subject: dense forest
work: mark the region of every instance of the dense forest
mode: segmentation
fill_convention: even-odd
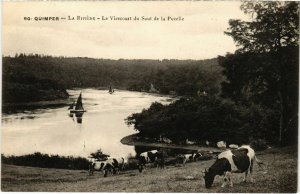
[[[202,96],[185,98],[175,102],[167,106],[157,103],[152,104],[150,108],[139,113],[133,114],[127,118],[126,122],[133,125],[141,135],[153,137],[165,136],[174,141],[181,141],[187,138],[196,142],[209,140],[213,142],[224,140],[230,143],[248,143],[255,139],[262,139],[272,143],[279,143],[283,145],[298,143],[298,100],[299,74],[299,21],[298,2],[244,2],[241,7],[245,14],[249,14],[251,21],[243,21],[233,19],[229,21],[229,27],[225,33],[233,38],[238,47],[237,52],[218,57],[219,64],[224,68],[222,72],[225,78],[221,84],[221,92],[216,95],[211,93]]]
[[[223,79],[222,72],[222,68],[217,64],[217,59],[203,60],[126,60],[122,59],[118,60],[83,58],[70,58],[45,56],[34,54],[18,54],[13,57],[3,57],[3,98],[4,102],[20,102],[44,100],[50,100],[59,97],[65,97],[62,89],[93,87],[107,87],[111,85],[115,88],[139,91],[149,91],[151,83],[157,91],[163,94],[167,94],[171,91],[179,95],[187,95],[191,96],[196,95],[198,91],[205,91],[211,93],[218,93],[220,90],[220,84]]]

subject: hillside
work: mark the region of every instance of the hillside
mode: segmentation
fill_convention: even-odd
[[[174,91],[181,95],[195,95],[198,90],[208,90],[212,93],[219,93],[220,83],[223,78],[221,72],[222,68],[218,64],[217,59],[199,60],[128,60],[122,59],[118,60],[83,58],[75,57],[71,58],[34,55],[27,55],[21,54],[14,57],[3,57],[3,81],[5,84],[4,96],[10,89],[11,85],[15,82],[22,83],[24,79],[20,80],[26,76],[27,81],[29,76],[41,80],[46,79],[56,83],[60,86],[68,89],[76,87],[103,87],[107,88],[110,84],[115,88],[139,91],[149,91],[151,82],[160,93],[167,93]]]
[[[221,188],[222,178],[217,177],[211,189],[205,189],[201,171],[213,164],[213,160],[203,161],[188,163],[183,167],[167,166],[167,168],[162,170],[154,168],[151,168],[139,175],[138,170],[121,172],[121,174],[104,178],[102,174],[98,172],[91,176],[85,171],[54,169],[48,169],[27,167],[7,165],[2,165],[1,187],[2,191],[20,191],[75,192],[221,192],[228,193],[241,192],[246,193],[253,192],[257,193],[270,192],[276,193],[281,192],[285,192],[292,193],[297,191],[297,155],[296,148],[288,147],[283,148],[272,148],[258,154],[258,158],[268,165],[266,174],[264,169],[260,169],[256,163],[254,166],[253,175],[257,183],[246,182],[248,183],[242,183],[243,174],[236,174],[232,175],[234,187],[229,187]]]

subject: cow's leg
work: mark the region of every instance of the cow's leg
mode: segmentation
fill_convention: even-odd
[[[221,186],[221,187],[225,187],[227,183],[227,173],[225,171],[224,177],[223,181],[224,179],[224,181],[222,185]]]
[[[143,170],[143,166],[141,165],[139,165],[139,172],[141,173]]]
[[[226,172],[228,181],[230,182],[230,187],[233,187],[233,183],[231,177],[231,172]]]
[[[249,172],[250,170],[251,182],[254,183],[255,183],[252,172],[253,168],[253,162],[255,161],[251,160],[250,164],[250,168]]]
[[[243,182],[246,182],[248,171],[249,170],[245,171]]]
[[[117,172],[116,168],[113,167],[112,170],[112,174],[117,174]]]
[[[107,177],[108,171],[106,168],[104,171],[104,177]]]
[[[185,157],[183,160],[183,165],[184,167],[187,161],[187,159]]]
[[[94,165],[93,164],[89,164],[89,174],[90,176],[93,175],[95,168],[94,170]]]

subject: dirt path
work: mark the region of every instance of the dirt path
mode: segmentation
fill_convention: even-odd
[[[182,167],[169,166],[165,169],[150,168],[141,174],[136,170],[122,172],[120,175],[110,176],[104,178],[102,174],[98,172],[89,177],[86,171],[72,170],[48,169],[27,167],[7,165],[2,165],[1,187],[2,191],[41,191],[56,192],[60,191],[69,192],[204,192],[243,193],[263,193],[267,192],[276,193],[280,192],[293,193],[297,191],[297,149],[289,147],[278,149],[271,149],[261,153],[258,158],[268,164],[268,168],[266,173],[255,164],[253,173],[256,183],[242,183],[243,174],[235,174],[232,176],[234,187],[220,188],[223,178],[217,176],[211,189],[205,189],[201,171],[211,166],[214,160],[189,163]]]

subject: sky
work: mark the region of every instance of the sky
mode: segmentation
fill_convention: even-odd
[[[204,59],[212,58],[237,50],[232,38],[224,34],[227,28],[229,19],[241,19],[245,21],[248,17],[239,8],[241,3],[237,1],[126,1],[84,1],[79,2],[55,1],[46,1],[31,2],[3,2],[2,40],[2,54],[13,56],[17,53],[31,53],[58,56],[85,57],[112,59]],[[60,17],[59,21],[35,21],[34,17]],[[107,17],[109,20],[76,20],[77,16],[98,18]],[[121,17],[131,17],[131,21],[122,21],[110,20],[110,16]],[[175,18],[182,17],[184,21],[162,21],[160,17],[167,18],[169,17]],[[151,17],[152,21],[142,21],[142,17]],[[133,20],[135,16],[141,19],[137,21]],[[160,19],[153,22],[155,16]],[[76,19],[68,20],[69,16]],[[30,17],[30,21],[23,19]],[[61,17],[68,18],[62,21]]]

